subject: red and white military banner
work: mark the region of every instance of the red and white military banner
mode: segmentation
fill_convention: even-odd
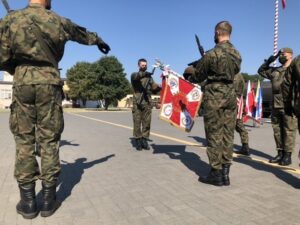
[[[174,73],[169,73],[164,79],[165,84],[163,90],[163,97],[161,102],[161,106],[160,119],[168,122],[178,128],[184,130],[188,132],[193,128],[194,120],[198,112],[201,102],[203,94],[202,95],[201,88],[185,80]]]

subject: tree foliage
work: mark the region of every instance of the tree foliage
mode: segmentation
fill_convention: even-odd
[[[256,74],[254,75],[250,75],[247,73],[241,73],[246,83],[247,82],[250,80],[252,83],[253,81],[257,82],[258,80],[263,81],[264,77],[263,79],[260,75]]]
[[[67,82],[70,89],[69,93],[69,97],[75,99],[80,99],[84,102],[87,100],[105,100],[105,108],[107,109],[110,104],[115,102],[121,99],[127,95],[130,91],[130,86],[129,82],[126,78],[126,74],[124,73],[124,69],[122,65],[115,56],[110,56],[108,57],[103,57],[95,63],[90,63],[82,62],[78,63],[73,67],[67,71]]]
[[[67,83],[70,89],[68,93],[68,97],[72,99],[81,99],[84,105],[85,105],[86,100],[91,99],[93,99],[93,96],[91,94],[90,87],[93,86],[96,80],[95,74],[93,73],[92,66],[90,63],[86,62],[79,62],[67,71]]]

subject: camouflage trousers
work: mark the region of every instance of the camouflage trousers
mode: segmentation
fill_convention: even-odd
[[[149,104],[143,104],[139,106],[137,104],[133,104],[132,112],[133,118],[133,135],[135,138],[139,138],[143,137],[145,138],[149,138],[150,134],[151,122],[151,116],[152,112],[151,105]]]
[[[57,181],[60,172],[59,149],[59,142],[64,126],[63,113],[61,104],[62,98],[61,86],[49,85],[26,85],[22,86],[15,86],[13,89],[13,101],[11,106],[10,123],[10,129],[14,136],[16,147],[15,170],[14,175],[20,185],[30,183],[40,179],[47,184],[51,185]],[[35,148],[38,142],[41,155],[41,172],[36,157]]]
[[[236,120],[236,97],[228,99],[206,99],[204,102],[204,120],[206,137],[208,146],[207,147],[207,153],[211,167],[215,169],[221,169],[223,164],[231,164],[233,151],[234,132],[235,128]]]
[[[243,121],[243,119],[236,119],[236,122],[235,129],[239,134],[241,139],[241,143],[243,144],[247,144],[249,143],[249,139],[247,130],[245,128]]]
[[[294,151],[295,143],[296,132],[297,128],[297,124],[296,117],[291,115],[286,114],[283,109],[273,109],[272,112],[272,117],[271,117],[274,136],[275,141],[277,150],[283,150],[286,152],[292,152]]]

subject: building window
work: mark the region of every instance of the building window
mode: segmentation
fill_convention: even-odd
[[[8,89],[0,89],[0,99],[12,99],[12,90]]]

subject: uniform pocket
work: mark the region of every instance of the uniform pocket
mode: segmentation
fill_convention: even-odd
[[[53,120],[54,124],[53,125],[54,133],[59,134],[61,134],[62,133],[64,129],[64,125],[63,110],[61,105],[56,103],[54,105],[53,119],[55,120]]]
[[[15,101],[14,100],[10,106],[10,111],[11,111],[9,120],[9,124],[11,132],[15,135],[18,134],[19,131],[18,126],[18,120],[17,109],[17,105]]]

